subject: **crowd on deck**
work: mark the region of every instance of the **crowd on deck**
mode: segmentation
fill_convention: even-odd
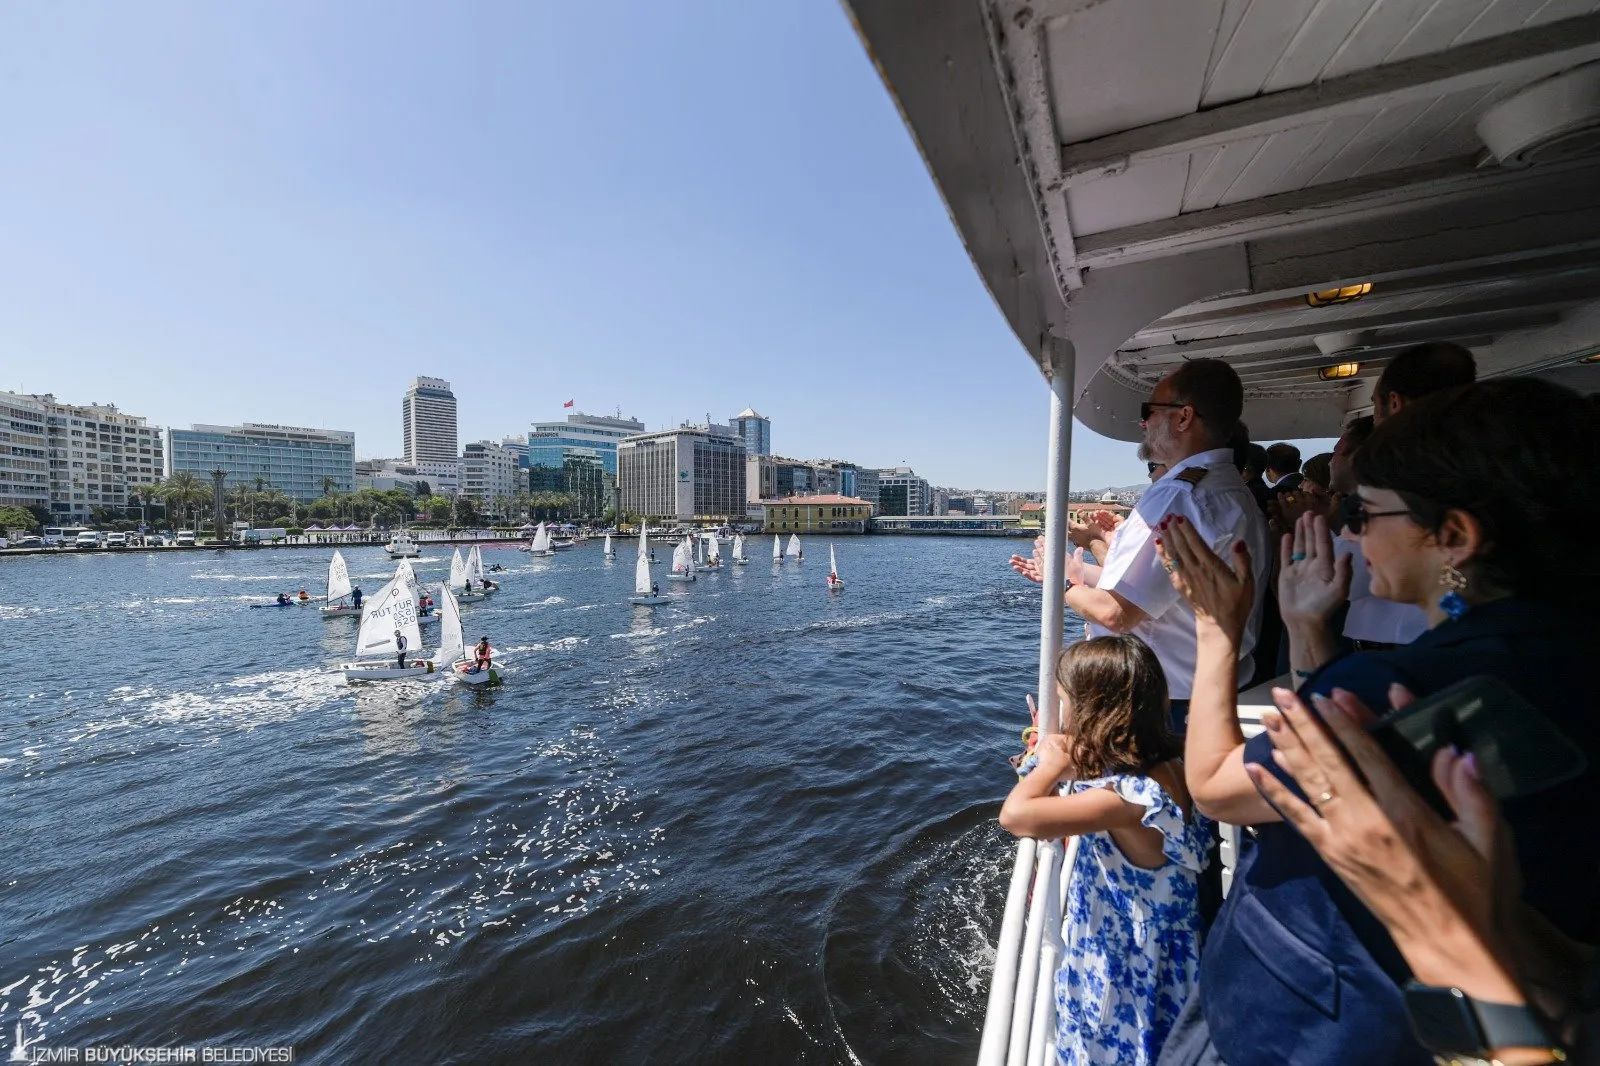
[[[1056,671],[1060,731],[1046,736],[1001,811],[1001,824],[1018,836],[1079,839],[1069,877],[1056,988],[1058,1062],[1139,1066],[1403,1066],[1438,1062],[1600,1062],[1600,702],[1587,659],[1600,651],[1600,415],[1592,399],[1535,378],[1479,380],[1470,351],[1433,342],[1398,354],[1373,388],[1373,415],[1349,423],[1333,452],[1302,461],[1292,445],[1253,445],[1242,422],[1243,386],[1225,362],[1194,359],[1158,383],[1140,412],[1151,485],[1125,520],[1106,514],[1071,524],[1065,603],[1088,623],[1086,637],[1063,650]],[[1238,715],[1238,692],[1283,677],[1258,735],[1246,740]],[[1233,881],[1222,899],[1216,822],[1244,827]],[[1043,541],[1012,567],[1035,582],[1043,579]]]

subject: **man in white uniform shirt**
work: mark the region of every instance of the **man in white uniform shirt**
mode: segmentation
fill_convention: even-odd
[[[1155,551],[1156,526],[1173,515],[1193,525],[1215,552],[1226,559],[1238,539],[1248,546],[1256,579],[1256,601],[1240,650],[1240,680],[1247,683],[1253,672],[1252,653],[1259,630],[1262,601],[1268,589],[1271,563],[1264,517],[1238,471],[1228,442],[1242,413],[1243,387],[1235,371],[1219,360],[1201,359],[1188,362],[1158,383],[1140,414],[1150,460],[1166,464],[1167,472],[1146,491],[1117,533],[1097,576],[1076,558],[1068,567],[1067,605],[1087,621],[1090,636],[1132,632],[1150,646],[1165,670],[1177,728],[1183,730],[1195,671],[1196,641],[1194,612],[1173,586]],[[1036,581],[1043,578],[1037,548],[1033,559],[1012,558],[1013,568]]]

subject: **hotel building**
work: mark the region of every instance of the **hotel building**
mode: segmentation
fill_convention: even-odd
[[[194,425],[188,430],[170,429],[167,435],[167,474],[185,470],[204,480],[216,469],[227,472],[227,487],[253,486],[259,478],[263,484],[304,502],[323,496],[325,479],[330,491],[349,494],[355,487],[354,432],[249,423],[237,426]]]
[[[457,406],[449,381],[419,375],[405,393],[402,403],[404,458],[411,463],[443,463],[454,464],[459,462]]]
[[[535,423],[527,439],[528,487],[531,492],[569,492],[579,497],[581,513],[599,517],[610,504],[611,490],[618,478],[618,445],[622,439],[645,432],[644,422],[620,416],[598,416],[577,412],[558,422]]]

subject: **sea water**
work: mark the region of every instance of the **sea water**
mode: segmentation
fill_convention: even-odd
[[[661,582],[670,606],[632,608],[633,544],[605,560],[597,540],[545,560],[490,546],[484,562],[508,567],[492,600],[462,607],[467,642],[487,634],[500,653],[503,686],[475,691],[441,678],[347,687],[332,667],[353,651],[354,619],[323,620],[312,607],[249,609],[282,591],[322,593],[328,549],[63,555],[0,560],[0,635],[9,676],[0,691],[0,776],[7,860],[0,872],[0,1045],[9,1050],[17,1022],[36,1046],[293,1045],[297,1062],[968,1062],[974,1056],[1012,849],[993,823],[1035,675],[1039,592],[1006,569],[1010,541],[854,536],[836,541],[845,591],[826,590],[826,541],[811,537],[805,562],[731,564],[688,585]],[[394,571],[380,548],[346,549],[351,576],[370,596]],[[449,554],[428,546],[415,566],[424,582],[445,578]]]

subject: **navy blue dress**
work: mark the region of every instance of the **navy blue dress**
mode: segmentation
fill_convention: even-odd
[[[1427,1066],[1433,1058],[1413,1041],[1399,988],[1410,973],[1385,930],[1290,825],[1270,822],[1247,834],[1234,884],[1201,954],[1200,997],[1211,1042],[1228,1066]],[[1410,645],[1388,651],[1351,654],[1326,665],[1301,688],[1302,697],[1343,687],[1377,710],[1386,709],[1388,686],[1397,681],[1422,696],[1467,676],[1489,673],[1520,691],[1588,752],[1592,769],[1579,780],[1503,805],[1515,835],[1527,901],[1566,933],[1593,943],[1600,935],[1600,705],[1589,659],[1600,652],[1594,612],[1565,610],[1520,599],[1482,605],[1425,633]],[[1299,790],[1272,762],[1270,739],[1263,734],[1248,741],[1245,761],[1259,763]]]

